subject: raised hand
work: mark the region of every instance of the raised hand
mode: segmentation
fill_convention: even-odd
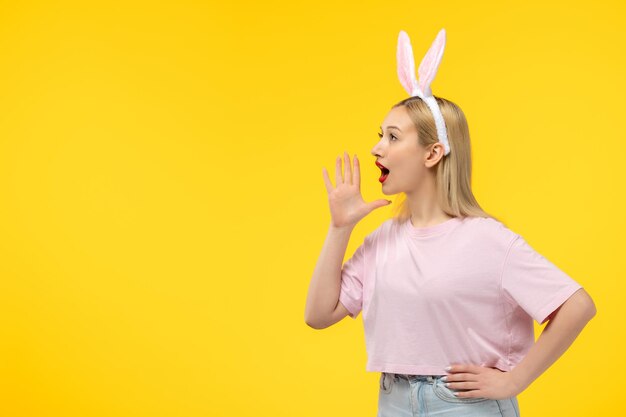
[[[344,162],[343,179],[341,172],[342,164],[341,157],[337,157],[336,162],[336,187],[333,187],[326,168],[323,168],[323,174],[328,195],[329,204],[331,213],[331,225],[338,228],[353,227],[364,217],[372,211],[377,208],[385,206],[391,203],[389,200],[381,199],[373,201],[368,203],[363,200],[360,189],[360,168],[358,158],[354,155],[354,173],[352,170],[349,155],[344,151]]]

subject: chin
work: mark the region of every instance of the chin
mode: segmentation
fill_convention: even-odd
[[[395,191],[394,193],[393,189],[384,186],[386,185],[382,184],[382,192],[385,196],[386,195],[390,196],[398,194],[398,191]]]

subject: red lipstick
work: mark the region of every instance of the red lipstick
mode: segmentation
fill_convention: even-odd
[[[381,175],[379,179],[379,182],[383,183],[387,178],[389,174],[390,171],[384,166],[377,161],[375,163],[381,170]]]

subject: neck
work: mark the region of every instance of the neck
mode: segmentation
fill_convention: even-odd
[[[410,193],[406,193],[407,202],[411,216],[411,222],[416,227],[425,227],[441,223],[454,217],[444,212],[438,202],[435,188],[434,181],[425,181],[422,188]]]

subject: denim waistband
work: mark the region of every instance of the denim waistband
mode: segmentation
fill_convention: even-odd
[[[424,381],[431,382],[437,379],[441,378],[446,375],[417,375],[403,374],[391,373],[389,374],[397,378],[401,378],[410,381]]]

